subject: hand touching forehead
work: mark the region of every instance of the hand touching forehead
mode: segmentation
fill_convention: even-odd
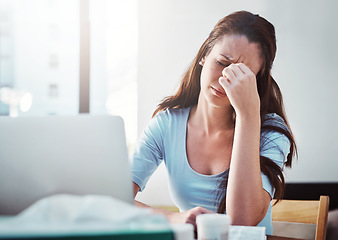
[[[218,59],[220,63],[226,66],[232,63],[242,63],[246,65],[256,76],[260,70],[262,66],[261,49],[259,43],[250,43],[246,36],[240,35],[226,35],[220,39],[215,45],[209,54]]]

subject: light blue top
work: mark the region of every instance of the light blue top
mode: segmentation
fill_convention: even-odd
[[[149,178],[163,160],[164,160],[169,176],[170,186],[170,191],[172,199],[181,212],[199,206],[206,208],[216,212],[217,210],[217,191],[221,178],[228,174],[228,169],[221,173],[216,175],[203,175],[193,170],[189,164],[186,153],[186,131],[190,108],[184,109],[168,109],[159,113],[152,119],[140,138],[132,157],[132,177],[134,182],[140,187],[140,192],[144,189]],[[282,168],[288,154],[289,153],[290,143],[286,136],[276,131],[263,131],[261,134],[261,145],[260,154],[273,160],[276,164]],[[272,235],[271,214],[271,202],[265,218],[257,225],[266,227],[266,234]],[[262,172],[262,179],[263,187],[270,195],[273,199],[274,189],[266,176]],[[275,114],[267,114],[269,124],[276,122],[277,125],[287,128],[282,118]]]

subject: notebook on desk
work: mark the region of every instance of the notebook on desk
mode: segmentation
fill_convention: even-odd
[[[0,215],[13,215],[17,214],[41,198],[60,193],[83,195],[91,194],[111,196],[132,203],[132,187],[123,120],[116,116],[101,116],[80,115],[76,116],[60,116],[20,117],[16,118],[0,117]]]

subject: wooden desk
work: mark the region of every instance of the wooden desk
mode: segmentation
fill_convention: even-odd
[[[306,239],[292,238],[286,237],[274,236],[268,235],[267,238],[267,240],[304,240]]]

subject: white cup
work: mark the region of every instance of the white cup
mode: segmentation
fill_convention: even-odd
[[[230,216],[225,214],[202,214],[197,216],[196,220],[197,226],[197,230],[198,240],[228,240],[228,234],[230,223]]]

